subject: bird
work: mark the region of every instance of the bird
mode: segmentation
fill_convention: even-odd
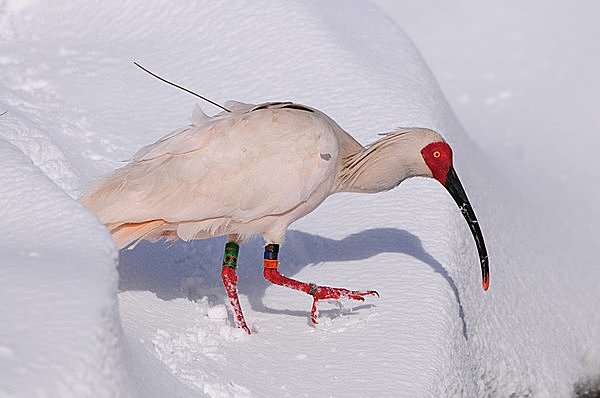
[[[307,283],[285,276],[279,272],[278,253],[289,225],[314,210],[330,195],[341,192],[374,193],[390,190],[411,177],[427,177],[439,181],[454,199],[469,226],[478,250],[484,291],[489,288],[489,260],[480,226],[453,165],[453,150],[439,132],[423,127],[399,128],[382,134],[380,139],[364,147],[331,118],[315,108],[292,102],[268,102],[257,104],[229,101],[220,113],[208,117],[197,104],[189,124],[140,149],[127,164],[93,183],[78,200],[93,212],[110,232],[118,249],[133,248],[139,241],[188,241],[227,235],[221,270],[222,279],[236,326],[250,334],[238,297],[237,263],[240,244],[256,234],[265,239],[263,278],[272,283],[312,295],[311,322],[317,324],[317,302],[326,299],[349,299],[362,301],[369,296],[379,296],[375,290],[351,290]]]

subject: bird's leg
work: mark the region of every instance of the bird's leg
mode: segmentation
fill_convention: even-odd
[[[225,247],[222,270],[222,280],[232,308],[234,312],[236,325],[244,330],[250,335],[250,330],[245,321],[239,301],[237,285],[237,276],[236,271],[239,246],[236,242],[228,242]]]
[[[279,244],[269,244],[265,246],[264,259],[264,278],[275,284],[301,291],[313,296],[313,303],[311,311],[311,320],[314,324],[318,323],[316,319],[317,315],[317,301],[325,299],[334,299],[347,298],[355,300],[364,301],[364,296],[375,295],[379,294],[375,291],[354,291],[343,288],[336,288],[325,286],[319,286],[315,284],[302,282],[294,279],[289,278],[279,273],[278,268],[278,258]]]

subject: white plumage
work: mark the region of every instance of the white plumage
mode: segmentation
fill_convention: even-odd
[[[241,240],[253,234],[261,234],[269,241],[281,241],[289,224],[313,210],[333,191],[341,164],[340,148],[350,146],[355,151],[363,148],[349,136],[339,137],[343,132],[335,122],[325,115],[311,108],[299,109],[288,103],[272,103],[257,105],[229,102],[230,113],[223,113],[211,118],[196,110],[193,117],[193,124],[168,135],[137,152],[131,162],[95,185],[81,198],[81,202],[95,212],[102,222],[109,227],[119,248],[125,247],[141,238],[156,240],[161,238],[191,240],[226,234],[239,235]]]

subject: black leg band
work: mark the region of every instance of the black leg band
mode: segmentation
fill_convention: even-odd
[[[277,244],[269,244],[265,246],[264,257],[264,259],[271,260],[276,260],[278,259],[279,245]]]

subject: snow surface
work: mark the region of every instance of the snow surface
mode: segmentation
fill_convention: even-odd
[[[0,120],[0,213],[6,236],[0,245],[0,397],[96,397],[431,396],[568,397],[580,386],[594,386],[600,376],[600,315],[594,305],[600,300],[597,234],[598,226],[598,137],[599,73],[597,5],[590,2],[527,3],[502,2],[489,9],[474,0],[451,3],[378,2],[379,7],[365,2],[230,2],[166,1],[52,2],[8,0],[0,6],[0,111],[9,110]],[[373,195],[342,194],[329,198],[318,210],[293,225],[280,254],[282,272],[299,279],[356,289],[377,289],[382,297],[361,303],[321,304],[320,323],[315,329],[308,324],[310,297],[265,283],[261,274],[262,242],[258,239],[242,246],[239,271],[241,299],[253,336],[232,327],[219,274],[223,238],[173,245],[144,243],[118,256],[104,227],[74,200],[87,183],[119,166],[142,146],[187,123],[195,99],[149,77],[130,63],[134,60],[217,101],[293,100],[324,110],[364,144],[377,139],[374,133],[402,126],[422,126],[439,130],[454,147],[456,166],[481,223],[491,257],[491,287],[485,294],[481,289],[477,255],[469,230],[448,194],[434,181],[414,179],[389,192]],[[406,26],[433,69],[433,74],[400,26]],[[433,75],[440,81],[462,123],[457,120]]]

